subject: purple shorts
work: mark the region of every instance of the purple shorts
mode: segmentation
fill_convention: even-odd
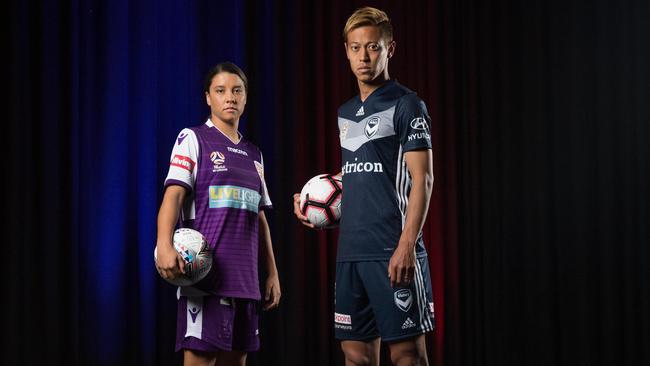
[[[244,299],[215,296],[180,296],[178,303],[176,350],[187,349],[209,352],[226,351],[236,350],[246,352],[257,351],[259,347],[258,312],[258,300]]]

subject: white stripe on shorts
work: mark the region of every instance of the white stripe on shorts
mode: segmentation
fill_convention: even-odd
[[[415,278],[415,282],[416,296],[418,303],[418,307],[420,318],[420,326],[422,331],[429,331],[433,329],[433,325],[430,318],[429,314],[428,301],[426,295],[426,288],[423,276],[422,269],[419,259],[416,258]]]
[[[203,296],[197,296],[195,297],[187,297],[186,320],[187,328],[186,332],[185,337],[195,337],[202,340],[202,334]]]

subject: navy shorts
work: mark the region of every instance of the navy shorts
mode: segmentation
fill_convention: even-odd
[[[336,338],[342,340],[356,340],[363,341],[381,337],[383,341],[394,341],[412,337],[434,330],[434,309],[427,257],[416,259],[415,279],[406,286],[391,288],[388,276],[388,261],[341,262],[337,263],[336,272],[334,325]]]
[[[207,296],[180,296],[178,300],[177,332],[176,341],[176,350],[187,349],[209,352],[226,351],[236,350],[246,352],[256,351],[259,349],[258,310],[258,300],[232,298],[209,295]]]

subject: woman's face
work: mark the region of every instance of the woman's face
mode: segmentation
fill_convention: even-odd
[[[220,72],[213,77],[209,90],[206,94],[206,103],[210,106],[212,118],[216,118],[225,123],[231,124],[237,122],[243,113],[246,102],[246,92],[243,81],[238,75],[226,72]]]

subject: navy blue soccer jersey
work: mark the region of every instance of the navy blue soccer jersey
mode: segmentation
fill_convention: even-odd
[[[391,257],[401,235],[407,210],[411,181],[404,157],[405,152],[431,148],[430,119],[425,105],[414,92],[391,80],[376,90],[362,103],[358,95],[341,106],[338,113],[338,122],[342,152],[343,191],[338,254],[337,262],[376,260],[385,260]],[[427,255],[421,234],[417,238],[416,253],[418,257]]]

